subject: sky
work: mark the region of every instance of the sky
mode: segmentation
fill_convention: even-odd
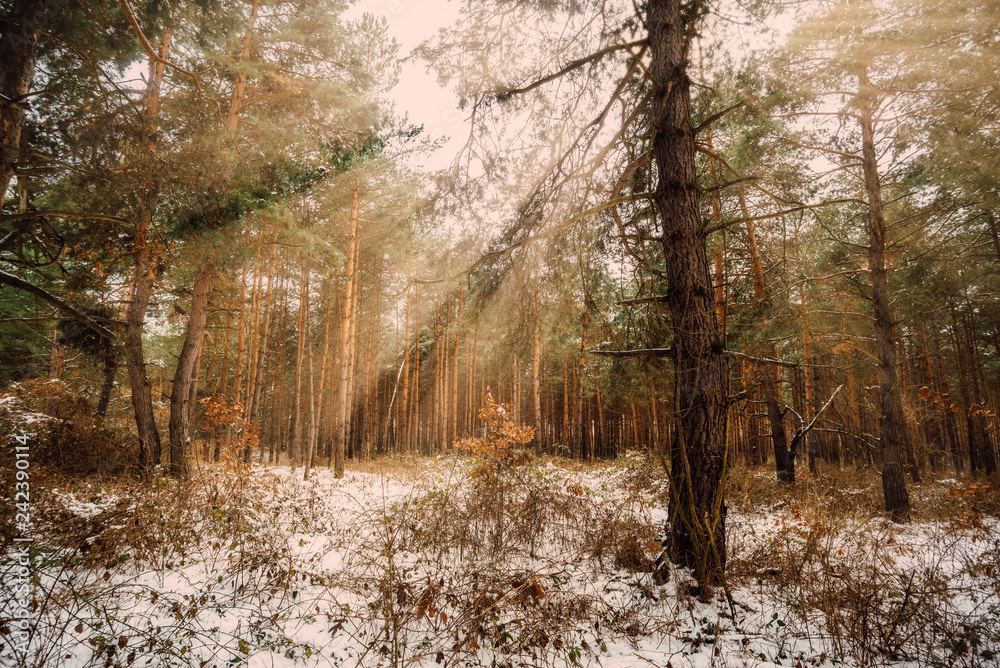
[[[386,20],[388,33],[400,43],[400,57],[404,59],[399,84],[390,92],[390,99],[395,102],[397,114],[408,114],[410,124],[424,125],[426,136],[434,139],[449,138],[448,142],[431,156],[422,158],[422,162],[416,166],[432,171],[449,167],[466,140],[468,132],[467,112],[459,111],[457,94],[438,83],[435,73],[429,72],[426,62],[411,56],[413,50],[426,40],[434,36],[438,30],[455,23],[462,3],[451,0],[359,0],[342,15],[344,19],[353,20],[369,13]],[[732,48],[744,53],[763,46],[760,37],[734,23],[731,27],[734,31]],[[778,31],[776,37],[786,35],[792,24],[791,16],[785,15],[769,20],[769,27]]]
[[[424,125],[426,136],[433,139],[450,138],[450,142],[430,156],[423,158],[420,166],[430,171],[448,167],[462,144],[467,133],[466,114],[458,110],[457,95],[439,84],[435,74],[428,71],[427,64],[420,60],[408,58],[413,50],[440,29],[455,22],[461,4],[444,0],[360,0],[342,15],[349,20],[360,18],[366,12],[386,20],[388,33],[400,43],[400,57],[407,58],[402,66],[399,83],[390,93],[398,114],[407,114],[412,125]]]

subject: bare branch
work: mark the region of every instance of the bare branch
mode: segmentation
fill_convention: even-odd
[[[528,92],[562,76],[586,64],[600,59],[613,52],[638,46],[644,46],[648,44],[648,39],[644,39],[608,46],[589,55],[573,61],[558,71],[523,87],[517,88],[501,88],[491,92],[501,97],[507,97]],[[119,0],[123,3],[127,0]]]
[[[152,60],[165,65],[173,69],[194,79],[201,73],[196,73],[188,71],[173,63],[160,57],[152,45],[144,34],[127,0],[118,0],[124,11],[132,29],[147,55]]]
[[[519,248],[539,240],[547,238],[563,230],[568,228],[589,216],[619,204],[648,198],[649,194],[641,193],[613,199],[599,205],[590,208],[571,217],[562,223],[548,230],[528,237],[500,250],[484,254],[475,262],[464,270],[456,274],[436,279],[411,279],[409,285],[426,285],[450,282],[470,275],[479,267],[490,260],[507,255]]]
[[[651,358],[655,359],[668,357],[672,357],[674,353],[673,348],[652,348],[649,349],[611,350],[589,349],[587,352],[594,355],[619,359],[626,358]]]
[[[808,424],[799,428],[794,435],[788,448],[794,453],[798,444],[814,427],[818,420],[829,407],[838,393],[844,387],[841,385],[836,388],[827,401],[820,409]]]

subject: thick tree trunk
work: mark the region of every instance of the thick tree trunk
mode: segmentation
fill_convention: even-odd
[[[658,173],[654,201],[663,227],[662,242],[668,281],[667,302],[671,315],[675,369],[675,416],[676,430],[671,441],[671,495],[664,551],[676,563],[693,569],[706,597],[711,585],[723,578],[726,561],[724,487],[726,459],[727,401],[727,372],[716,320],[713,287],[709,273],[704,226],[700,218],[695,163],[694,134],[689,115],[690,83],[685,71],[689,30],[680,0],[650,0],[649,9],[651,72],[655,87],[651,108],[657,111],[652,123],[656,130],[652,150]]]
[[[16,0],[9,14],[0,20],[0,80],[0,204],[4,200],[18,160],[18,150],[26,111],[30,106],[30,95],[34,76],[36,51],[39,38],[49,24],[67,4],[66,0]]]
[[[859,111],[862,134],[862,163],[868,206],[869,265],[872,285],[872,304],[874,309],[877,369],[881,398],[881,434],[880,438],[883,470],[882,477],[885,506],[891,520],[898,522],[908,521],[910,517],[910,504],[903,471],[903,460],[907,436],[900,394],[897,385],[897,365],[892,313],[885,261],[887,241],[874,138],[872,89],[867,77],[866,70],[863,66],[859,72]]]
[[[144,258],[139,258],[136,264],[136,274],[132,298],[127,311],[124,341],[125,354],[139,443],[139,466],[144,470],[159,463],[161,445],[152,407],[151,391],[145,368],[145,361],[142,343],[143,323],[153,286],[153,278]]]
[[[190,419],[192,412],[188,407],[193,381],[196,375],[196,363],[200,357],[200,351],[207,320],[207,308],[213,270],[211,263],[207,260],[203,260],[198,268],[194,284],[190,315],[181,352],[178,358],[171,394],[169,429],[170,475],[177,478],[186,478],[189,472],[186,459],[187,443],[192,434]]]

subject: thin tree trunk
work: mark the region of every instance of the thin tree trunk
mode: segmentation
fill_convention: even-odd
[[[762,364],[758,369],[758,379],[766,406],[775,461],[777,481],[790,484],[795,482],[795,453],[788,451],[788,440],[784,424],[784,413],[780,402],[781,386],[781,366],[773,370]],[[755,227],[747,211],[744,194],[741,190],[738,195],[742,215],[746,220],[745,224],[754,280],[755,308],[757,315],[757,321],[762,330],[766,324],[765,281],[762,261],[756,239]],[[764,347],[764,352],[776,360],[779,352],[772,343]]]
[[[292,430],[292,436],[289,451],[290,466],[294,469],[299,463],[303,452],[302,445],[303,418],[302,403],[302,376],[305,351],[308,335],[308,304],[309,276],[308,261],[303,253],[301,274],[297,336],[295,365],[293,385]]]
[[[232,399],[233,407],[239,407],[245,411],[246,407],[242,404],[243,380],[243,366],[245,350],[246,308],[247,286],[247,270],[245,264],[241,269],[240,299],[238,304],[239,314],[237,334],[237,342],[236,361],[234,367],[234,379]],[[232,447],[236,448],[235,457],[240,455],[239,441],[243,439],[243,420],[239,419],[230,427],[227,439]]]
[[[964,458],[961,443],[955,423],[955,413],[950,410],[951,404],[950,391],[944,369],[944,362],[939,337],[935,336],[934,341],[940,391],[942,395],[941,413],[950,445],[952,461],[956,473],[962,473],[964,469]]]
[[[55,325],[52,329],[49,359],[49,369],[48,378],[54,380],[58,380],[62,374],[64,351],[64,347],[59,342],[59,329]]]
[[[104,365],[103,372],[103,381],[102,388],[96,411],[97,415],[102,418],[106,417],[115,381],[118,365],[118,354],[111,340],[103,342],[103,349],[102,353]]]
[[[569,371],[568,357],[563,356],[563,387],[562,406],[563,412],[561,440],[563,447],[568,449],[570,454],[575,454],[573,450],[574,444],[571,439],[570,428],[570,414],[569,409],[571,401]]]
[[[456,437],[458,418],[459,374],[459,357],[460,331],[459,324],[461,320],[464,293],[460,287],[456,316],[455,337],[451,357],[452,379],[450,385],[450,397],[448,446],[450,447],[454,444]],[[515,422],[517,413],[517,407],[515,402]]]
[[[359,338],[358,331],[360,323],[359,304],[362,288],[359,282],[359,252],[360,244],[356,244],[355,249],[354,276],[352,282],[356,285],[352,295],[349,350],[348,355],[349,365],[347,385],[347,418],[344,424],[347,453],[353,460],[355,456],[354,449],[354,402],[358,356],[358,343]]]
[[[994,250],[999,263],[1000,261],[1000,232],[998,232],[998,226],[995,214],[993,210],[987,207],[985,214],[988,224],[990,233],[993,243]]]
[[[240,59],[240,66],[236,74],[233,93],[228,117],[226,123],[226,130],[230,133],[235,133],[239,122],[240,114],[245,106],[246,99],[247,73],[246,64],[252,54],[253,39],[254,35],[253,31],[256,23],[261,2],[260,0],[252,0],[248,24],[242,39]]]
[[[258,429],[260,460],[264,462],[264,442],[263,431],[259,426],[259,411],[261,390],[265,357],[267,353],[267,345],[274,300],[276,292],[274,289],[275,245],[272,243],[269,253],[267,275],[267,286],[266,301],[263,305],[264,312],[263,319],[258,337],[259,341],[254,366],[254,375],[252,379],[253,392],[251,393],[249,409],[246,421],[246,429]],[[273,241],[277,240],[277,235],[275,231]]]
[[[976,325],[972,303],[967,301],[964,322],[965,341],[972,384],[972,390],[975,403],[970,407],[969,418],[976,429],[979,439],[981,463],[987,476],[994,476],[997,471],[997,461],[986,423],[987,407],[985,396],[986,383],[983,374],[983,364],[978,354],[978,348],[976,340]]]
[[[813,374],[811,367],[812,362],[811,349],[811,337],[809,327],[804,283],[800,288],[800,298],[802,322],[804,393],[804,409],[803,413],[805,425],[811,421],[814,409]],[[809,472],[815,476],[817,472],[816,451],[814,434],[809,433],[804,436]],[[798,452],[791,452],[791,458],[797,457]]]
[[[538,293],[536,288],[536,310],[533,343],[532,366],[532,387],[534,414],[536,452],[541,452],[544,444],[543,435],[540,379],[541,361],[541,315],[537,308],[538,301],[537,297]]]
[[[250,408],[257,378],[258,351],[260,350],[262,343],[259,331],[262,319],[264,264],[262,245],[263,231],[257,235],[255,259],[253,272],[254,276],[250,302],[250,320],[247,336],[247,352],[246,393],[242,404],[246,409]],[[244,412],[244,434],[248,421],[248,412]],[[249,447],[244,450],[244,459],[249,462]]]
[[[583,411],[584,389],[583,381],[586,371],[586,351],[588,343],[588,314],[585,302],[582,318],[581,340],[578,364],[578,370],[576,388],[575,426],[574,426],[576,445],[582,459],[589,460],[592,453],[588,452],[587,447],[585,431],[583,427]]]
[[[340,376],[338,384],[338,406],[337,417],[334,428],[333,457],[331,457],[335,476],[342,477],[344,473],[347,423],[349,415],[349,395],[351,334],[353,330],[352,312],[353,294],[356,288],[356,274],[355,259],[358,240],[359,204],[360,186],[356,184],[352,192],[349,219],[348,243],[346,251],[347,257],[347,264],[345,268],[345,284],[343,306],[341,313],[340,368]]]
[[[304,465],[303,470],[303,480],[308,480],[309,473],[313,465],[315,450],[317,431],[318,426],[316,416],[316,394],[314,381],[315,377],[312,345],[308,345],[307,351],[309,370],[308,400],[309,416],[309,431],[306,441],[306,451],[303,458]]]

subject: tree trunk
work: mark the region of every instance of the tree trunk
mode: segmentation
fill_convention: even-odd
[[[862,163],[868,206],[869,265],[872,285],[872,304],[874,309],[877,368],[881,399],[881,424],[882,478],[885,507],[891,521],[904,522],[910,519],[910,504],[903,471],[904,448],[907,437],[900,394],[897,385],[897,365],[891,306],[885,261],[887,241],[874,138],[872,89],[867,77],[866,67],[859,70],[859,112],[862,134]]]
[[[726,560],[723,485],[726,464],[727,372],[716,320],[713,287],[709,273],[704,225],[700,219],[695,161],[694,133],[689,115],[690,83],[685,71],[690,27],[685,21],[685,9],[679,0],[650,0],[648,18],[652,78],[656,86],[651,106],[656,112],[652,126],[657,129],[651,149],[658,173],[654,196],[662,227],[662,244],[667,270],[667,302],[672,320],[676,391],[674,412],[677,428],[671,440],[671,495],[664,551],[676,564],[693,569],[705,597],[712,585],[723,577]]]
[[[272,244],[269,254],[267,276],[267,285],[266,302],[263,307],[264,311],[263,319],[258,336],[259,341],[254,364],[254,375],[251,379],[252,390],[249,405],[249,410],[246,415],[245,429],[255,429],[259,423],[258,419],[264,362],[267,351],[267,343],[275,293],[274,286],[274,270],[275,246]],[[264,462],[264,440],[262,431],[258,428],[260,455],[261,462]],[[275,232],[273,241],[277,240],[277,233]],[[246,452],[248,458],[249,454],[249,447]]]
[[[234,367],[234,381],[232,399],[233,407],[240,406],[245,408],[242,403],[243,379],[243,366],[245,347],[247,280],[247,270],[245,265],[241,268],[240,298],[238,304],[239,313],[237,333],[237,342],[236,361]],[[231,430],[230,439],[239,438],[241,433],[234,424]]]
[[[538,453],[542,452],[543,444],[543,433],[540,382],[541,358],[541,314],[538,308],[538,293],[536,288],[536,311],[534,329],[532,361],[532,388],[535,434],[535,448]]]
[[[153,278],[144,256],[136,262],[136,274],[132,298],[126,314],[126,326],[124,340],[126,363],[132,395],[132,400],[140,446],[139,457],[140,467],[144,470],[159,464],[161,446],[153,412],[151,390],[145,368],[145,361],[142,343],[142,332],[145,313],[148,305],[153,286]]]
[[[190,315],[181,352],[178,359],[172,387],[170,408],[169,429],[170,475],[177,478],[186,478],[189,473],[186,457],[187,443],[191,435],[190,417],[192,413],[188,408],[193,380],[196,374],[195,364],[199,358],[202,339],[207,320],[207,307],[213,270],[211,263],[205,258],[199,266],[195,278]]]
[[[354,286],[350,311],[351,319],[348,358],[349,364],[346,388],[346,418],[344,424],[344,438],[347,449],[345,453],[353,459],[355,455],[354,448],[354,413],[357,361],[358,363],[358,348],[360,317],[359,303],[361,294],[361,287],[359,283],[359,251],[360,243],[355,245],[354,272],[352,280]]]
[[[784,425],[784,412],[781,406],[781,367],[773,370],[761,364],[757,371],[758,377],[766,407],[775,461],[777,481],[790,484],[795,482],[795,453],[788,451],[788,440]],[[748,213],[743,192],[738,193],[741,214],[744,216],[754,281],[755,307],[757,322],[763,331],[766,324],[765,281],[762,261],[757,243],[755,227]],[[776,359],[779,353],[773,343],[762,347],[765,354]]]
[[[811,421],[814,409],[814,375],[812,369],[811,340],[804,283],[800,287],[800,299],[802,322],[803,361],[804,395],[804,409],[802,413],[805,425]],[[810,433],[804,436],[809,473],[815,475],[817,471],[815,437]],[[793,441],[790,457],[794,459],[798,455]]]
[[[106,340],[103,345],[103,361],[104,363],[102,388],[96,411],[99,417],[104,418],[107,414],[118,366],[118,354],[111,340]]]
[[[583,423],[584,386],[583,381],[586,371],[586,352],[588,332],[588,314],[585,301],[581,325],[581,340],[578,363],[578,369],[576,386],[574,428],[574,447],[579,453],[582,460],[589,460],[591,456],[587,449],[587,441]]]
[[[0,44],[0,94],[4,98],[0,104],[0,203],[5,199],[10,182],[14,175],[25,114],[30,105],[29,96],[34,78],[35,58],[38,41],[48,25],[66,5],[66,0],[18,0],[3,21],[2,38]]]
[[[950,390],[944,370],[944,362],[941,350],[940,337],[934,336],[935,355],[939,381],[939,390],[942,396],[941,409],[941,415],[948,438],[953,467],[958,475],[964,471],[964,458],[957,428],[955,424],[955,413],[950,410],[951,404]]]
[[[248,24],[242,39],[240,59],[240,68],[236,74],[230,108],[226,123],[226,130],[230,133],[235,133],[239,123],[240,114],[245,105],[247,78],[246,63],[252,54],[253,31],[256,23],[261,4],[260,0],[252,0]]]
[[[447,444],[450,448],[454,443],[457,435],[458,411],[459,379],[459,362],[460,324],[463,305],[463,291],[460,287],[456,315],[455,339],[452,349],[451,361],[452,375],[450,386],[449,432]],[[515,422],[518,408],[515,400],[514,408],[515,414]]]
[[[307,341],[308,315],[308,283],[309,275],[308,262],[303,252],[301,273],[296,353],[293,385],[292,430],[292,436],[289,449],[290,466],[294,469],[300,462],[302,452],[302,425],[303,421],[302,400],[302,376],[305,348]]]
[[[162,62],[151,60],[149,82],[145,93],[143,115],[142,162],[141,166],[143,191],[139,195],[141,199],[134,232],[133,249],[135,264],[133,296],[126,313],[125,346],[126,360],[139,443],[139,466],[144,470],[159,464],[161,456],[161,443],[153,412],[151,392],[145,366],[142,333],[146,313],[154,285],[155,261],[148,239],[153,215],[153,205],[159,191],[154,172],[155,135],[160,101],[160,92],[165,66]],[[171,40],[171,34],[165,30],[159,50],[159,57],[165,60],[168,56]]]
[[[340,327],[340,371],[338,385],[338,400],[331,460],[335,476],[342,477],[344,473],[347,423],[349,416],[349,396],[351,335],[353,331],[353,314],[352,310],[353,296],[357,280],[355,262],[358,231],[360,186],[356,185],[352,192],[349,219],[348,244],[346,249],[347,263],[345,270],[345,286]]]
[[[1000,262],[1000,234],[996,220],[995,214],[992,209],[987,208],[985,212],[994,249],[998,262]]]

